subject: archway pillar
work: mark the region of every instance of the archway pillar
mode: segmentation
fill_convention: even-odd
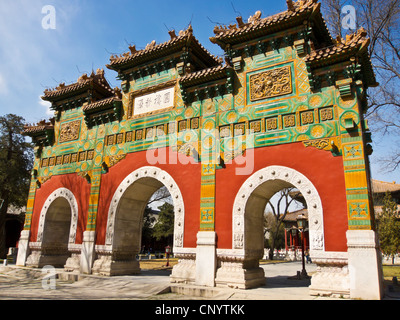
[[[92,268],[95,256],[95,238],[96,234],[95,231],[85,231],[83,234],[83,240],[81,249],[80,262],[80,273],[87,274],[91,274],[92,270]]]
[[[26,261],[29,254],[29,246],[30,230],[22,230],[20,236],[20,238],[18,244],[18,252],[16,264],[18,266],[24,266],[26,265]]]
[[[196,284],[205,286],[214,287],[215,285],[216,259],[216,235],[215,231],[199,231],[197,234],[196,262]]]
[[[347,238],[348,252],[348,264],[350,279],[350,298],[364,299],[369,300],[380,300],[383,296],[383,287],[382,289],[383,278],[381,258],[376,232],[373,230],[348,230],[346,234]]]

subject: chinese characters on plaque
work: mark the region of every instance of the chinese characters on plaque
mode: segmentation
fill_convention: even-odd
[[[135,98],[134,103],[134,116],[138,115],[159,110],[171,107],[173,107],[174,101],[174,94],[175,88],[173,87],[171,88],[165,89],[138,97]]]

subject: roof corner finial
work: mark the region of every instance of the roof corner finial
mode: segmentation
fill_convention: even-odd
[[[171,40],[176,38],[176,36],[177,38],[176,33],[174,29],[170,30],[169,29],[168,33],[170,36]]]
[[[129,48],[131,54],[133,54],[137,52],[136,47],[135,45],[131,45],[127,48]]]
[[[286,0],[287,6],[289,11],[294,11],[295,9],[294,5],[292,0]]]
[[[114,90],[115,97],[119,98],[120,99],[122,98],[121,89],[117,87],[115,87]]]
[[[239,17],[236,17],[236,20],[239,28],[243,26],[244,26],[243,18],[241,16],[237,16]]]

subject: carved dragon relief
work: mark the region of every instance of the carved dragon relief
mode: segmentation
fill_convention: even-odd
[[[291,70],[289,66],[285,66],[271,70],[269,70],[259,73],[250,76],[250,101],[255,101],[268,98],[284,95],[292,93],[292,87]]]

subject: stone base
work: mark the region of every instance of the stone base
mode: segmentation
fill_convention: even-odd
[[[318,264],[317,272],[313,274],[311,280],[311,284],[309,288],[310,295],[337,297],[350,298],[349,274],[347,265],[340,264],[333,262],[329,264],[325,262],[326,263],[319,263],[316,261],[312,261]]]
[[[219,267],[216,274],[216,285],[219,287],[226,287],[241,289],[247,289],[262,286],[266,284],[266,280],[265,276],[264,271],[258,264],[258,260],[250,261],[230,261],[225,258],[224,257],[222,261],[219,257]]]
[[[26,266],[36,268],[41,268],[47,265],[48,265],[52,266],[56,268],[60,268],[64,267],[65,264],[69,257],[69,255],[68,254],[62,255],[48,255],[44,254],[40,251],[32,251],[32,252],[27,259],[26,264]]]
[[[93,263],[92,273],[96,275],[110,276],[127,275],[132,275],[140,273],[140,268],[139,261],[135,260],[118,261],[112,260],[111,254],[106,256],[101,256]]]
[[[216,284],[218,287],[222,287],[226,286],[231,288],[240,289],[247,289],[254,288],[262,286],[266,284],[266,280],[263,268],[248,269],[244,269],[240,264],[230,263],[224,263],[224,266],[223,266],[217,270]]]
[[[81,254],[79,253],[73,253],[72,252],[71,257],[68,258],[64,266],[64,270],[70,272],[79,272],[80,268],[80,264]]]
[[[196,277],[196,254],[174,254],[179,259],[177,264],[173,267],[172,272],[170,278],[171,283],[185,283],[183,284],[195,283]]]

